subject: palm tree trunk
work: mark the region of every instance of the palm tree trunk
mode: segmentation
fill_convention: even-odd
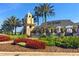
[[[47,17],[46,18],[46,12],[44,18],[45,16],[45,25],[47,21],[46,19]]]
[[[37,15],[37,24],[39,27],[39,17]]]
[[[15,36],[16,34],[16,25],[15,27]]]
[[[13,29],[11,32],[12,36],[13,34]]]
[[[39,18],[38,20],[38,27],[39,25]]]
[[[45,22],[44,28],[45,26],[44,31],[46,35],[46,30],[47,26],[46,21],[47,23],[46,18],[46,12],[44,15],[44,24]]]

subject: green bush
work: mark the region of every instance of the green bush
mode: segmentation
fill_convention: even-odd
[[[54,37],[52,34],[51,36],[47,37],[49,36],[44,37],[40,37],[40,40],[45,41],[48,46],[56,46],[66,48],[79,48],[79,37],[77,36],[63,36],[59,37],[54,35]]]
[[[60,45],[61,47],[70,48],[78,48],[79,46],[79,37],[73,36],[68,36],[70,37],[66,37],[61,41],[62,45]]]
[[[47,45],[50,46],[55,46],[55,41],[50,42],[52,41],[48,41]]]

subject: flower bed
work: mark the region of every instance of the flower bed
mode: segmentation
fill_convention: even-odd
[[[10,37],[6,35],[0,35],[0,42],[7,41],[11,40],[10,39]]]
[[[41,37],[38,39],[41,39],[44,43],[45,41],[48,46],[56,46],[66,48],[74,48],[72,49],[77,48],[79,48],[79,36],[59,36],[61,37],[53,36],[49,37],[51,36],[47,37]]]
[[[27,39],[16,39],[15,41],[14,39],[14,44],[16,44],[20,42],[25,42],[26,43],[25,47],[33,48],[38,49],[44,49],[45,47],[45,43],[37,40]]]

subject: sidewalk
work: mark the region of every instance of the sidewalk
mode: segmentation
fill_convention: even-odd
[[[55,52],[0,52],[0,56],[79,56],[79,53],[67,53],[59,52],[61,53]]]

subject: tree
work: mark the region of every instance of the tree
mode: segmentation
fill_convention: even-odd
[[[39,11],[39,7],[37,6],[35,6],[34,10],[34,14],[35,18],[34,16],[35,22],[37,22],[37,23],[39,27],[39,17],[41,17],[41,13],[39,12],[37,11]]]
[[[12,27],[13,26],[15,33],[16,36],[16,28],[21,26],[21,21],[14,16],[10,16],[12,17],[8,18],[11,22]]]
[[[39,11],[42,13],[42,16],[45,23],[47,22],[47,16],[54,16],[55,15],[54,8],[53,8],[54,6],[51,6],[51,4],[47,4],[48,3],[40,4],[40,8],[39,9],[40,9]],[[40,10],[41,10],[41,11]]]
[[[16,28],[21,26],[21,21],[14,16],[9,17],[11,18],[7,18],[7,20],[5,20],[2,26],[2,28],[3,30],[8,32],[9,31],[13,32],[14,29],[15,33],[16,36]]]
[[[48,16],[54,16],[55,14],[54,10],[54,6],[50,5],[52,4],[43,3],[45,4],[40,4],[37,8],[36,6],[36,11],[37,13],[35,14],[41,14],[39,15],[43,18],[45,25],[44,27],[46,27],[47,17]],[[46,28],[43,29],[47,30],[46,29]]]
[[[28,17],[27,13],[24,18],[22,20],[23,31],[22,32],[23,34],[27,34],[26,33],[27,28],[26,30],[27,23],[26,21],[27,19],[27,15]]]
[[[24,34],[26,33],[26,22],[24,18],[23,17],[22,22],[23,29],[21,33]]]
[[[5,20],[2,25],[2,29],[1,27],[2,33],[3,31],[6,35],[7,34],[13,33],[13,28],[9,20]]]

